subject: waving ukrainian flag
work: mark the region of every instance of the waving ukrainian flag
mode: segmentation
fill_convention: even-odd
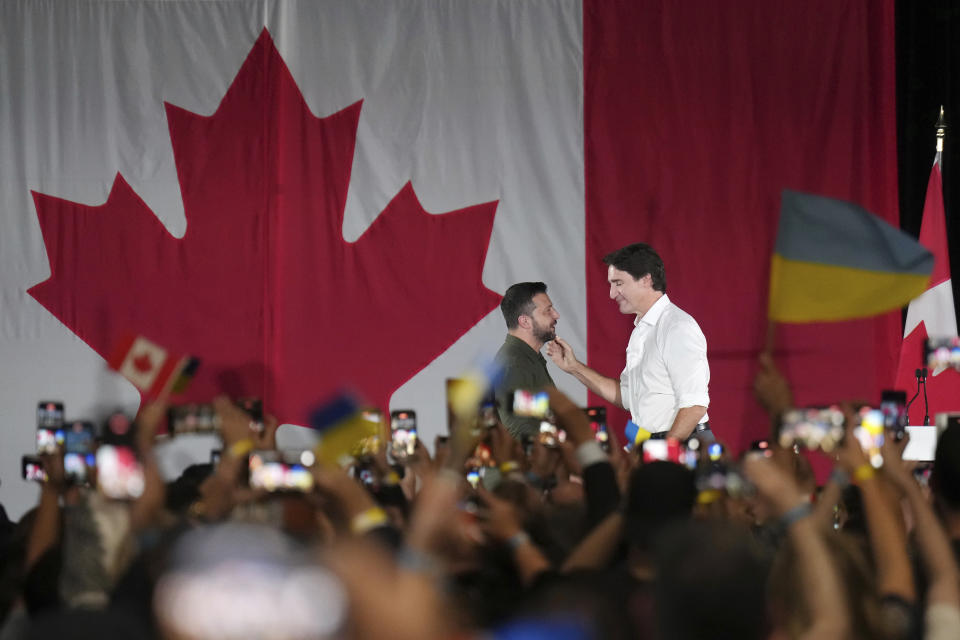
[[[789,190],[783,190],[781,202],[781,213],[775,249],[771,261],[769,317],[773,321],[797,323],[846,320],[874,315],[901,307],[925,291],[933,267],[934,255],[912,238],[856,204]]]

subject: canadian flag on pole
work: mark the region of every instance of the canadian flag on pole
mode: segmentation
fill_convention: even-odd
[[[909,304],[904,331],[904,338],[901,347],[895,387],[913,392],[916,388],[916,369],[925,366],[925,343],[928,337],[949,337],[958,335],[951,278],[945,220],[945,212],[940,164],[941,155],[939,148],[931,172],[926,193],[919,241],[935,255],[934,267],[928,289]],[[928,415],[960,408],[960,374],[954,368],[928,371],[927,392],[929,407]],[[913,410],[916,417],[922,415],[922,408],[918,406]],[[912,422],[919,425],[920,419],[915,417]]]

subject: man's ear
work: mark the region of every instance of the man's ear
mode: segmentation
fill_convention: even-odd
[[[525,329],[530,329],[532,326],[532,318],[526,314],[522,314],[518,316],[518,325]]]

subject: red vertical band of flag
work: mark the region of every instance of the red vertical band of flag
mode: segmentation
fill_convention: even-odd
[[[651,244],[664,259],[670,299],[697,319],[707,339],[711,372],[709,413],[715,433],[735,449],[767,434],[768,421],[750,395],[766,330],[766,289],[782,189],[788,188],[855,202],[896,226],[897,220],[893,1],[774,3],[762,0],[727,3],[680,3],[663,0],[584,0],[584,87],[587,325],[588,365],[613,378],[621,372],[632,318],[620,315],[609,298],[603,255],[638,240]],[[900,335],[898,311],[871,320],[779,327],[775,360],[791,381],[798,404],[828,403],[847,398],[876,399],[893,374]],[[610,413],[611,428],[623,428],[624,412]]]
[[[929,289],[951,279],[948,244],[946,230],[946,217],[943,196],[942,176],[938,159],[932,167],[925,198],[919,242],[934,253],[934,267],[931,278]]]
[[[925,343],[928,337],[952,337],[957,331],[946,230],[946,220],[941,173],[938,159],[932,167],[925,198],[919,241],[934,254],[934,270],[927,291],[911,303],[908,311],[903,341],[900,347],[895,387],[913,393],[919,388],[915,373],[917,369],[925,366]],[[921,424],[925,409],[932,420],[936,413],[960,409],[960,373],[952,369],[941,371],[929,371],[926,384],[928,408],[920,404],[911,410],[911,424]]]

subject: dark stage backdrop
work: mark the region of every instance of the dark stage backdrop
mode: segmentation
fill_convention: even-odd
[[[711,421],[720,438],[738,449],[767,433],[767,422],[750,391],[765,336],[769,262],[778,221],[780,192],[784,187],[856,202],[895,225],[898,221],[893,0],[819,0],[791,3],[748,0],[736,4],[658,0],[584,0],[585,145],[588,337],[589,364],[608,375],[619,375],[633,318],[620,315],[609,298],[602,255],[634,240],[651,243],[665,258],[669,297],[698,320],[707,337],[711,369]],[[809,405],[853,397],[875,402],[892,377],[900,338],[901,314],[894,312],[876,319],[778,328],[775,358],[794,385],[797,402]]]
[[[960,4],[953,0],[929,0],[924,2],[898,1],[896,8],[898,170],[899,174],[901,224],[904,229],[915,236],[919,234],[925,193],[935,147],[935,125],[940,106],[944,106],[948,128],[942,164],[946,221],[950,250],[951,273],[956,273],[960,266],[960,227],[955,221],[958,170],[960,159],[960,42]],[[954,302],[960,302],[957,289],[958,281],[954,278]]]

